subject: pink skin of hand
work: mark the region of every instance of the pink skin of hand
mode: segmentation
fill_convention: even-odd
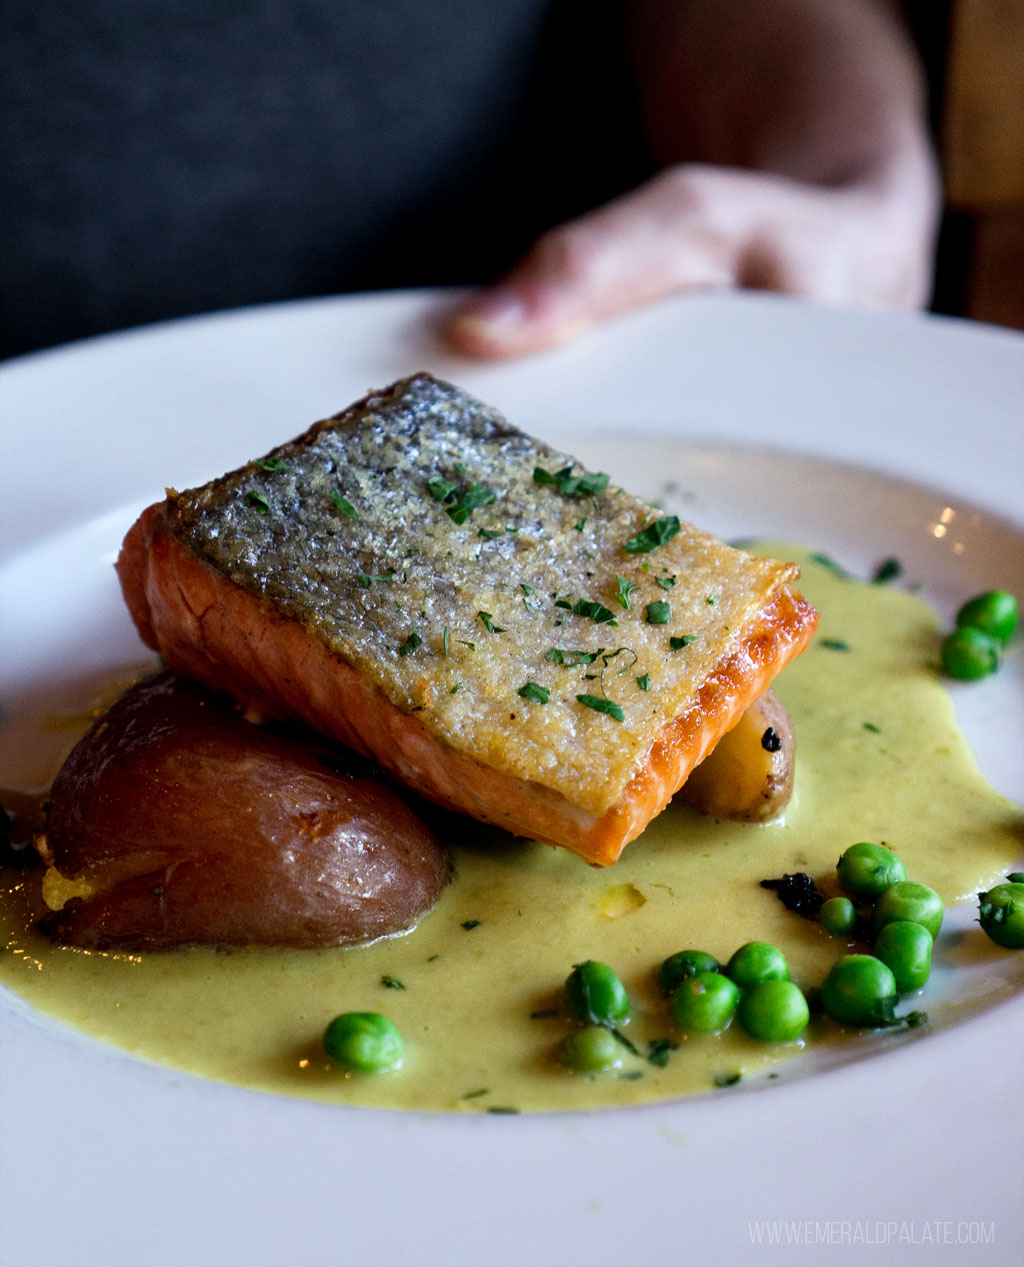
[[[919,308],[928,300],[939,199],[937,168],[926,130],[919,70],[905,34],[886,4],[868,0],[633,0],[629,35],[639,73],[638,91],[652,147],[663,168],[648,184],[543,235],[498,283],[474,295],[449,323],[448,338],[459,351],[487,358],[521,356],[571,339],[603,320],[667,295],[687,291],[753,286],[823,302],[900,309]]]

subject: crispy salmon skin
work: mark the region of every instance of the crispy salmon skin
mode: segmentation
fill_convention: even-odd
[[[510,425],[499,413],[451,385],[420,373],[368,397],[258,461],[147,510],[126,538],[118,566],[125,598],[143,638],[174,667],[271,716],[298,719],[361,750],[431,799],[522,834],[565,846],[594,862],[609,864],[663,807],[691,770],[813,634],[815,614],[793,589],[797,566],[749,556],[663,513]]]

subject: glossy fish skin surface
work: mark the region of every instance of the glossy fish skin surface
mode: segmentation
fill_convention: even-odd
[[[174,666],[273,716],[296,718],[361,749],[435,801],[608,863],[661,808],[693,767],[813,633],[814,613],[791,589],[795,566],[751,558],[684,524],[647,549],[665,515],[511,426],[501,415],[450,385],[420,373],[368,398],[246,467],[148,510],[127,539],[118,565],[126,599],[142,635]]]

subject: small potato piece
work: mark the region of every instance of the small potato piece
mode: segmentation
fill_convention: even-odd
[[[769,691],[747,708],[737,724],[725,734],[714,749],[692,773],[678,795],[693,808],[714,817],[756,822],[763,822],[779,816],[786,808],[792,793],[795,751],[795,738],[791,718],[775,695]]]
[[[53,785],[47,831],[36,843],[49,867],[43,893],[54,910],[43,925],[59,941],[86,947],[165,948],[186,944],[328,946],[364,941],[408,928],[435,902],[449,875],[448,859],[433,834],[394,793],[370,779],[335,773],[324,745],[271,733],[247,722],[229,701],[168,672],[133,686],[104,714],[72,752]]]

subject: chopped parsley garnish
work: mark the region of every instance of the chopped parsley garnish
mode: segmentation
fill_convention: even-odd
[[[518,1108],[510,1106],[489,1106],[486,1111],[490,1114],[499,1115],[517,1115],[521,1112]]]
[[[447,658],[449,654],[449,628],[446,624],[443,629],[442,642],[444,658]]]
[[[338,491],[334,490],[331,495],[332,502],[336,509],[355,521],[359,521],[360,516],[355,509]]]
[[[867,721],[862,724],[864,729],[877,734],[881,733],[881,728],[875,724],[869,721]]]
[[[273,456],[263,460],[256,460],[256,465],[266,472],[287,472],[291,469],[281,458]]]
[[[687,635],[675,636],[670,637],[670,650],[675,651],[682,649],[698,639],[698,635],[686,634]]]
[[[818,552],[810,555],[810,560],[815,563],[825,568],[841,579],[851,579],[851,574],[841,565],[830,556],[822,552]]]
[[[527,681],[516,693],[521,697],[537,702],[541,704],[545,704],[549,701],[550,693],[549,689],[531,681]]]
[[[849,652],[850,646],[845,640],[832,638],[821,638],[820,645],[824,648],[834,651],[841,652]]]
[[[651,688],[651,680],[648,673],[636,678],[637,686],[643,691],[648,692]]]
[[[616,575],[617,588],[614,596],[623,608],[627,610],[630,608],[630,594],[634,591],[639,588],[638,585],[628,581],[624,578]]]
[[[708,595],[705,600],[707,605],[716,605],[718,601],[717,596],[713,595]]]
[[[479,529],[477,535],[480,538],[487,540],[491,540],[500,537],[504,534],[503,530]]]
[[[599,648],[596,652],[585,652],[581,650],[569,650],[552,647],[545,654],[545,661],[557,664],[566,667],[576,667],[593,663],[603,652],[603,648]]]
[[[584,530],[586,523],[586,519],[584,518],[578,521],[573,526],[575,531],[582,533]]]
[[[555,485],[560,493],[567,496],[596,496],[607,488],[609,476],[603,473],[584,474],[577,476],[572,476],[572,467],[568,466],[556,472],[549,472],[539,466],[534,469],[533,480],[538,485]]]
[[[625,551],[632,554],[646,554],[665,544],[675,536],[680,530],[680,522],[677,516],[665,516],[644,528],[622,546]]]
[[[669,576],[664,576],[656,578],[656,584],[662,589],[666,591],[671,590],[675,585],[678,578],[674,575]]]
[[[478,483],[473,483],[466,489],[460,493],[458,484],[435,477],[428,481],[427,486],[433,498],[443,504],[447,513],[454,523],[461,525],[467,520],[472,512],[483,505],[497,502],[497,496],[493,491]]]
[[[395,574],[391,571],[383,574],[368,574],[361,572],[356,573],[356,578],[359,584],[365,588],[369,588],[372,583],[377,582],[389,582],[394,580]]]
[[[564,599],[556,601],[555,606],[569,611],[578,616],[585,617],[599,624],[608,623],[614,626],[617,622],[612,611],[599,602],[582,599],[578,600],[573,604]]]
[[[621,723],[625,720],[622,708],[614,702],[608,699],[588,694],[580,694],[575,697],[577,702],[594,711],[602,713]]]
[[[477,1098],[489,1094],[489,1088],[484,1087],[466,1093],[460,1098],[463,1100],[467,1100]]]
[[[491,614],[480,610],[477,614],[487,631],[491,633],[498,634],[506,632],[505,628],[495,625]]]
[[[450,694],[453,695],[459,692],[464,686],[463,682],[457,681],[450,689]]]
[[[713,1083],[716,1088],[723,1088],[738,1084],[742,1079],[742,1072],[737,1071],[724,1074],[717,1073],[713,1075]]]
[[[474,642],[458,639],[454,640],[461,645],[468,647],[471,651],[475,651],[475,644]]]
[[[464,930],[469,931],[479,926],[480,921],[476,919],[469,919],[461,923],[461,926]]]
[[[648,1062],[657,1067],[662,1068],[667,1066],[670,1053],[678,1047],[670,1038],[659,1038],[651,1040],[647,1057]]]
[[[535,588],[525,583],[521,583],[520,586],[526,596],[532,596],[535,592]]]
[[[894,557],[888,557],[877,566],[871,579],[874,584],[884,584],[903,574],[902,564]]]
[[[669,603],[662,601],[657,601],[648,605],[645,616],[646,623],[653,625],[663,625],[668,624],[671,618],[671,608]]]
[[[270,508],[269,502],[261,493],[254,489],[249,489],[246,494],[247,498],[256,508],[261,514],[265,514],[269,512]]]
[[[384,974],[381,978],[381,984],[386,988],[401,990],[407,989],[403,982],[389,975]]]
[[[416,629],[413,629],[398,650],[399,656],[405,657],[422,644],[423,640]]]

